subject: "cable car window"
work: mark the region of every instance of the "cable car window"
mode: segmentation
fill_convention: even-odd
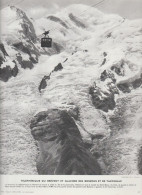
[[[48,38],[50,37],[46,38],[41,38],[41,47],[48,47],[48,48],[52,47],[52,38]]]

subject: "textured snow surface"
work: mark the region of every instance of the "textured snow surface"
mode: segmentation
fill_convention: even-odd
[[[45,30],[57,28],[51,31],[51,36],[59,43],[64,45],[65,51],[57,55],[48,56],[42,54],[39,61],[32,70],[21,70],[16,78],[12,78],[6,83],[1,83],[1,122],[1,156],[1,172],[4,174],[37,174],[35,165],[37,150],[35,143],[30,133],[29,127],[31,118],[40,111],[46,110],[50,108],[68,108],[70,104],[74,104],[80,108],[80,117],[83,125],[87,132],[83,131],[81,127],[79,127],[84,140],[90,139],[88,132],[92,134],[100,133],[109,140],[106,144],[107,151],[105,154],[108,166],[107,170],[109,174],[138,174],[136,162],[137,154],[137,149],[141,142],[142,138],[141,127],[142,129],[141,118],[142,109],[141,88],[134,90],[129,94],[120,93],[116,98],[121,106],[121,98],[126,99],[126,109],[124,113],[124,117],[127,121],[124,127],[119,131],[116,126],[114,135],[110,139],[109,136],[112,130],[104,117],[108,118],[117,115],[117,108],[107,114],[98,110],[93,106],[88,92],[91,84],[95,82],[102,90],[107,92],[106,82],[100,82],[100,74],[105,70],[109,70],[112,66],[119,67],[124,61],[124,77],[114,73],[117,83],[129,82],[134,80],[139,77],[142,70],[142,27],[141,29],[142,20],[137,20],[133,21],[125,20],[119,16],[115,15],[106,15],[95,9],[82,5],[72,5],[65,9],[54,15],[64,21],[69,28],[66,28],[58,22],[52,21],[45,17],[34,21],[34,26],[38,37]],[[3,15],[5,16],[2,33],[4,42],[7,48],[10,46],[6,43],[9,36],[11,42],[15,42],[17,32],[14,30],[19,28],[15,13],[9,8],[4,8]],[[63,66],[63,70],[55,72],[51,75],[51,79],[47,83],[47,87],[39,95],[38,88],[39,84],[44,75],[48,75],[60,61]],[[76,25],[68,16],[71,13],[78,18],[87,28],[82,28]],[[106,63],[102,65],[104,58],[103,52],[107,52]],[[9,47],[9,52],[12,58],[14,54]],[[87,9],[89,9],[84,14],[80,15],[80,13]],[[8,26],[6,25],[14,19],[16,20]],[[67,58],[69,59],[64,63],[62,62]],[[131,165],[128,165],[128,161],[131,161]],[[23,56],[24,60],[28,56]],[[128,121],[132,122],[131,126]]]

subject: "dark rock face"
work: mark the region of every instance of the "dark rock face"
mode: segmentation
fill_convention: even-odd
[[[12,67],[8,64],[4,67],[1,66],[5,61],[6,64],[6,60],[9,55],[8,54],[3,44],[1,42],[0,44],[0,52],[1,50],[0,56],[0,80],[5,81],[3,82],[7,82],[9,79],[10,78],[13,76],[14,78],[18,73],[18,68],[15,60],[11,61],[14,63],[15,63],[15,64],[14,68],[10,68]]]
[[[46,88],[47,84],[47,80],[50,80],[50,75],[46,76],[46,74],[42,79],[40,83],[38,89],[40,93],[41,91],[41,90]]]
[[[0,44],[0,52],[1,50],[0,55],[0,67],[2,65],[5,60],[6,56],[8,56],[8,54],[6,50],[5,49],[4,45],[1,43]]]
[[[115,83],[116,81],[114,74],[109,71],[104,70],[101,74],[100,79],[101,81],[105,81],[108,77],[109,78]]]
[[[14,43],[13,45],[15,48],[16,49],[19,51],[23,51],[21,52],[28,54],[30,58],[33,58],[32,55],[33,53],[35,55],[35,59],[34,59],[36,64],[38,62],[38,58],[40,54],[36,47],[34,46],[35,45],[29,42],[27,45],[25,45],[21,42],[18,43]]]
[[[105,57],[101,65],[104,65],[106,63],[106,59]]]
[[[1,65],[4,61],[4,59],[2,55],[0,55],[0,67]]]
[[[18,72],[18,68],[16,62],[14,60],[15,66],[12,70],[12,76],[15,77],[17,76]]]
[[[81,21],[80,22],[78,18],[71,13],[70,12],[69,17],[77,26],[82,28],[86,28],[86,27]]]
[[[55,22],[58,22],[59,23],[64,27],[68,29],[68,27],[66,23],[59,18],[54,16],[48,16],[47,19],[49,19]]]
[[[47,81],[50,80],[50,77],[53,72],[59,71],[63,69],[63,67],[61,63],[60,63],[56,66],[55,67],[51,73],[47,76],[45,75],[42,79],[40,83],[38,89],[40,93],[41,91],[41,90],[46,88],[47,86]]]
[[[141,86],[142,84],[142,73],[141,76],[138,80],[137,78],[134,82],[133,80],[132,84],[133,88],[135,89]]]
[[[32,40],[33,43],[35,43],[37,38],[36,37],[35,31],[34,27],[32,23],[26,15],[21,9],[17,8],[14,6],[10,6],[11,9],[16,11],[17,17],[18,18],[19,18],[23,21],[19,24],[21,24],[21,29],[22,27],[21,33],[23,34],[24,38],[31,40]]]
[[[107,53],[105,52],[103,52],[103,56],[106,57],[107,55]]]
[[[1,43],[0,44],[0,49],[2,52],[5,58],[5,56],[8,56],[8,54],[5,49],[4,45]]]
[[[7,82],[10,77],[12,77],[12,73],[11,68],[10,66],[7,66],[3,68],[0,68],[0,80],[3,80],[1,81]]]
[[[61,63],[59,63],[54,69],[53,71],[58,71],[63,69],[63,67]]]
[[[37,169],[39,174],[46,175],[100,175],[101,171],[100,167],[97,161],[90,152],[90,151],[86,149],[81,137],[79,130],[74,121],[74,120],[66,110],[51,109],[51,110],[46,111],[38,113],[31,122],[30,126],[32,135],[33,135],[34,139],[38,141],[40,150],[40,154],[37,163]]]
[[[134,80],[135,81],[130,82],[126,82],[117,84],[117,86],[121,92],[122,91],[124,93],[130,93],[132,89],[135,89],[141,86],[142,84],[142,73],[139,78]]]
[[[96,109],[99,109],[105,112],[108,112],[108,110],[112,110],[114,109],[116,104],[114,98],[114,93],[105,93],[105,97],[102,97],[101,94],[101,90],[97,88],[97,89],[94,87],[90,87],[89,92],[89,93],[91,96],[92,102]]]
[[[112,66],[111,69],[112,70],[114,70],[116,74],[120,76],[124,76],[124,71],[119,67]]]
[[[2,68],[0,68],[0,80],[5,81],[3,82],[7,82],[9,79],[10,78],[13,76],[14,78],[18,73],[18,68],[16,64],[15,64],[14,68],[11,68],[11,67],[7,65],[6,67]]]
[[[115,94],[119,94],[119,92],[116,86],[115,87],[116,80],[114,74],[110,71],[106,71],[105,69],[101,74],[100,78],[101,82],[103,82],[107,79],[110,79],[106,86],[108,90],[106,92],[102,90],[100,89],[102,88],[97,87],[96,82],[93,87],[92,85],[89,89],[89,93],[91,96],[92,102],[95,107],[96,108],[101,110],[105,112],[107,112],[114,109],[116,104],[115,101]]]
[[[16,58],[17,56],[17,61],[18,61],[22,68],[26,69],[27,68],[32,69],[34,67],[32,61],[28,60],[30,61],[26,60],[23,60],[21,54],[17,54]]]
[[[114,109],[116,104],[115,101],[115,94],[119,94],[119,92],[115,85],[116,81],[114,74],[110,71],[108,71],[104,70],[101,74],[100,78],[101,82],[103,82],[107,79],[109,79],[109,80],[106,86],[107,87],[107,91],[106,92],[102,90],[100,89],[102,88],[97,87],[96,82],[93,87],[92,85],[89,89],[89,93],[91,96],[92,102],[96,109],[99,109],[105,112],[107,112]]]
[[[142,175],[142,145],[139,151],[138,162],[138,169],[140,174]]]
[[[27,19],[29,24],[24,23],[22,24],[21,25],[23,29],[23,33],[25,34],[25,37],[27,37],[33,41],[35,43],[37,38],[36,37],[35,31],[33,25],[29,20],[26,15],[26,19]]]
[[[118,89],[124,93],[130,93],[131,92],[130,87],[131,86],[127,83],[123,83],[121,84],[117,84],[117,87],[120,88]]]
[[[23,61],[22,56],[19,52],[16,57],[17,59],[17,60],[21,66],[21,67],[25,69],[27,68],[31,69],[33,68],[35,63],[38,63],[39,52],[36,48],[32,43],[27,44],[29,45],[24,45],[22,44],[24,43],[21,42],[13,44],[14,48],[18,51],[25,53],[29,55],[29,60],[24,60]],[[34,58],[33,56],[34,54]]]
[[[111,67],[111,70],[115,72],[116,74],[120,76],[124,76],[125,75],[124,66],[125,63],[124,60],[122,60],[119,65],[118,67],[117,64]]]
[[[21,64],[21,67],[25,69],[27,68],[32,69],[33,67],[33,65],[31,61],[23,60]]]

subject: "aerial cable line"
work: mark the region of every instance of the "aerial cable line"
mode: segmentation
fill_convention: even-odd
[[[107,33],[107,34],[112,30],[118,27],[123,23],[124,23],[125,19],[124,17],[123,20],[124,21],[122,21],[118,24],[111,28],[106,31],[105,34]]]
[[[81,12],[82,13],[77,16],[76,16],[79,20],[81,18],[78,18],[79,16],[84,15],[82,14],[91,8],[94,7],[96,7],[101,4],[105,1],[107,0],[102,0],[100,1],[89,6],[90,7],[85,10]],[[61,29],[58,27],[54,28],[49,30],[51,32]],[[65,20],[67,21],[63,20],[63,22],[71,21],[70,20],[70,19]],[[75,27],[70,27],[67,29],[72,29]],[[37,36],[39,37],[43,36],[41,35]],[[52,22],[50,22],[49,27],[51,23],[52,25]]]
[[[51,14],[49,14],[45,17],[43,18],[48,18]],[[49,24],[49,27],[51,23],[52,25],[52,20]],[[46,30],[45,29],[44,26],[42,29]],[[38,37],[41,36],[40,34]],[[79,3],[79,2],[80,1],[76,2]],[[50,31],[52,30],[47,30]]]
[[[89,6],[92,7],[96,7],[104,2],[106,0],[103,0],[95,4]],[[82,12],[79,16],[80,16],[85,12],[91,8],[88,8]]]
[[[91,8],[94,7],[96,7],[101,4],[105,1],[107,0],[101,0],[100,2],[90,5],[89,8],[88,8],[85,10],[81,12],[81,15],[80,13],[77,17],[76,15],[77,18],[82,15],[84,15],[82,14]],[[53,31],[60,29],[58,28],[54,28],[56,29],[51,29],[50,32]],[[65,20],[68,21],[69,21],[69,19]],[[71,29],[70,27],[69,29]],[[65,22],[65,21],[64,20],[64,22]]]
[[[92,7],[94,7],[98,6],[98,5],[103,3],[105,0],[101,0],[101,1],[94,4],[90,5],[91,6],[82,12],[81,13],[80,15],[76,16],[77,17],[81,16],[81,15]],[[15,6],[19,4],[25,0],[21,0],[15,4],[13,5]],[[60,27],[53,29],[49,30],[50,32],[53,31],[60,29],[58,28]],[[15,19],[11,21],[8,23],[8,25],[12,23]],[[43,36],[41,35],[37,37]],[[70,19],[65,20],[67,21]],[[68,28],[71,29],[73,28]],[[9,2],[10,2],[10,1],[9,0]],[[64,22],[65,22],[65,21],[64,20]],[[52,23],[52,22],[51,21],[51,23]]]
[[[46,32],[41,35],[45,34],[45,37],[43,38],[41,38],[41,47],[51,47],[52,43],[52,39],[48,36],[49,37],[46,37],[46,33],[50,34],[49,33],[49,31],[51,31],[59,30],[59,27],[56,27],[58,28],[48,30],[48,31],[44,31]],[[79,16],[83,14],[84,12],[88,10],[92,7],[94,7],[98,5],[103,3],[105,0],[101,0],[101,1],[91,5],[92,6],[88,6],[90,7],[88,8],[82,12],[81,13]],[[70,19],[66,20],[66,22],[63,20],[62,21],[66,23],[68,20]],[[75,27],[71,27],[68,29],[72,29]],[[80,20],[80,17],[79,19],[77,15],[76,17]]]

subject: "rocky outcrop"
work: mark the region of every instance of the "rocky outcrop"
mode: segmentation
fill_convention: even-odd
[[[138,162],[138,169],[140,174],[142,175],[142,146],[141,146],[139,151]]]
[[[114,74],[109,71],[104,70],[101,74],[100,78],[100,82],[101,82],[104,87],[105,85],[106,90],[103,90],[101,86],[99,87],[94,81],[94,83],[89,89],[89,93],[91,96],[92,102],[96,109],[99,109],[105,112],[107,112],[114,109],[116,104],[115,101],[115,94],[118,94],[119,92],[116,86],[115,85],[116,80]],[[103,82],[106,81],[106,83]]]
[[[60,63],[54,68],[53,72],[56,71],[62,70],[63,68],[62,64]]]
[[[136,79],[132,79],[131,81],[128,80],[124,81],[120,81],[118,84],[116,81],[114,73],[113,74],[111,70],[105,70],[101,73],[100,78],[100,83],[104,83],[100,85],[100,88],[94,81],[94,83],[89,89],[89,93],[91,96],[92,102],[95,107],[96,108],[104,111],[107,112],[114,109],[116,104],[115,101],[115,94],[119,94],[120,91],[124,93],[130,93],[131,91],[132,90],[138,88],[142,86],[142,74],[138,77]],[[123,76],[122,72],[120,71],[116,72],[119,76]],[[121,68],[122,68],[124,64],[122,60],[121,64]],[[106,88],[105,90],[101,88],[102,85]],[[115,68],[111,68],[111,69],[116,71],[116,66]]]
[[[120,76],[124,76],[125,74],[124,67],[125,61],[123,60],[122,59],[119,63],[112,66],[111,69],[113,71],[118,75]]]
[[[110,78],[114,84],[116,81],[114,74],[109,71],[104,70],[101,74],[100,79],[102,81],[104,81],[108,78]]]
[[[47,85],[47,81],[50,80],[50,75],[46,76],[46,74],[42,79],[40,83],[38,89],[40,93],[42,89],[45,89]]]
[[[114,109],[116,104],[114,98],[114,93],[103,93],[103,94],[102,96],[102,92],[100,88],[91,86],[89,90],[89,94],[91,95],[92,102],[96,109],[99,109],[105,112],[109,112],[107,111],[112,110]]]
[[[117,84],[118,89],[124,93],[130,93],[132,89],[134,89],[138,88],[142,86],[142,73],[139,78],[133,79],[135,80],[128,82],[130,81],[125,81]]]
[[[78,18],[71,13],[70,12],[69,17],[77,26],[82,28],[86,28],[85,24],[78,19],[80,18]]]
[[[5,49],[4,45],[1,43],[0,44],[0,51],[3,53],[4,57],[9,55],[8,54],[6,50]]]
[[[3,82],[7,82],[9,79],[10,78],[13,76],[14,78],[18,73],[18,68],[16,64],[15,64],[14,68],[11,68],[8,64],[6,67],[0,68],[0,80],[5,81]]]
[[[27,68],[32,69],[34,67],[32,61],[28,60],[23,60],[21,54],[19,54],[21,53],[17,54],[16,58],[18,62],[21,66],[22,68],[26,69]]]
[[[42,79],[40,83],[38,89],[40,93],[41,91],[41,90],[46,88],[47,86],[47,81],[50,80],[51,76],[51,74],[55,72],[60,71],[64,68],[63,67],[61,63],[58,63],[57,67],[56,65],[55,67],[51,73],[47,76],[45,75]]]
[[[15,64],[15,65],[13,69],[12,70],[12,76],[15,77],[17,76],[18,72],[18,68],[15,60],[13,61]]]
[[[69,28],[66,23],[59,18],[55,16],[48,16],[47,19],[51,19],[49,20],[60,23],[62,26],[68,29]]]
[[[6,82],[10,79],[8,78],[15,77],[18,73],[18,69],[17,64],[15,60],[11,61],[7,52],[3,44],[1,42],[0,44],[0,80],[4,81],[5,82]]]
[[[38,113],[31,122],[30,126],[32,135],[33,135],[34,139],[38,141],[40,153],[37,162],[37,169],[39,174],[46,175],[100,175],[101,171],[100,167],[96,159],[90,152],[88,149],[86,149],[77,126],[74,120],[71,115],[71,112],[67,112],[66,110],[50,109],[50,110]]]
[[[36,36],[34,27],[32,23],[29,19],[25,13],[25,11],[24,13],[21,9],[14,7],[16,6],[10,6],[10,7],[13,11],[14,9],[17,15],[17,19],[23,20],[20,22],[21,28],[22,30],[19,32],[23,34],[22,38],[31,40],[34,44],[35,43],[37,39]]]
[[[34,63],[38,63],[38,58],[40,55],[39,51],[37,49],[34,45],[35,44],[33,44],[29,42],[28,42],[25,44],[21,43],[23,42],[17,42],[19,43],[14,43],[13,46],[16,50],[24,53],[29,55],[29,59]]]
[[[124,93],[130,93],[131,92],[129,83],[119,83],[121,84],[117,84],[117,86],[121,92],[122,91]]]
[[[8,56],[8,54],[6,50],[5,49],[4,45],[1,43],[0,44],[0,67],[2,65],[5,60],[6,56]]]

